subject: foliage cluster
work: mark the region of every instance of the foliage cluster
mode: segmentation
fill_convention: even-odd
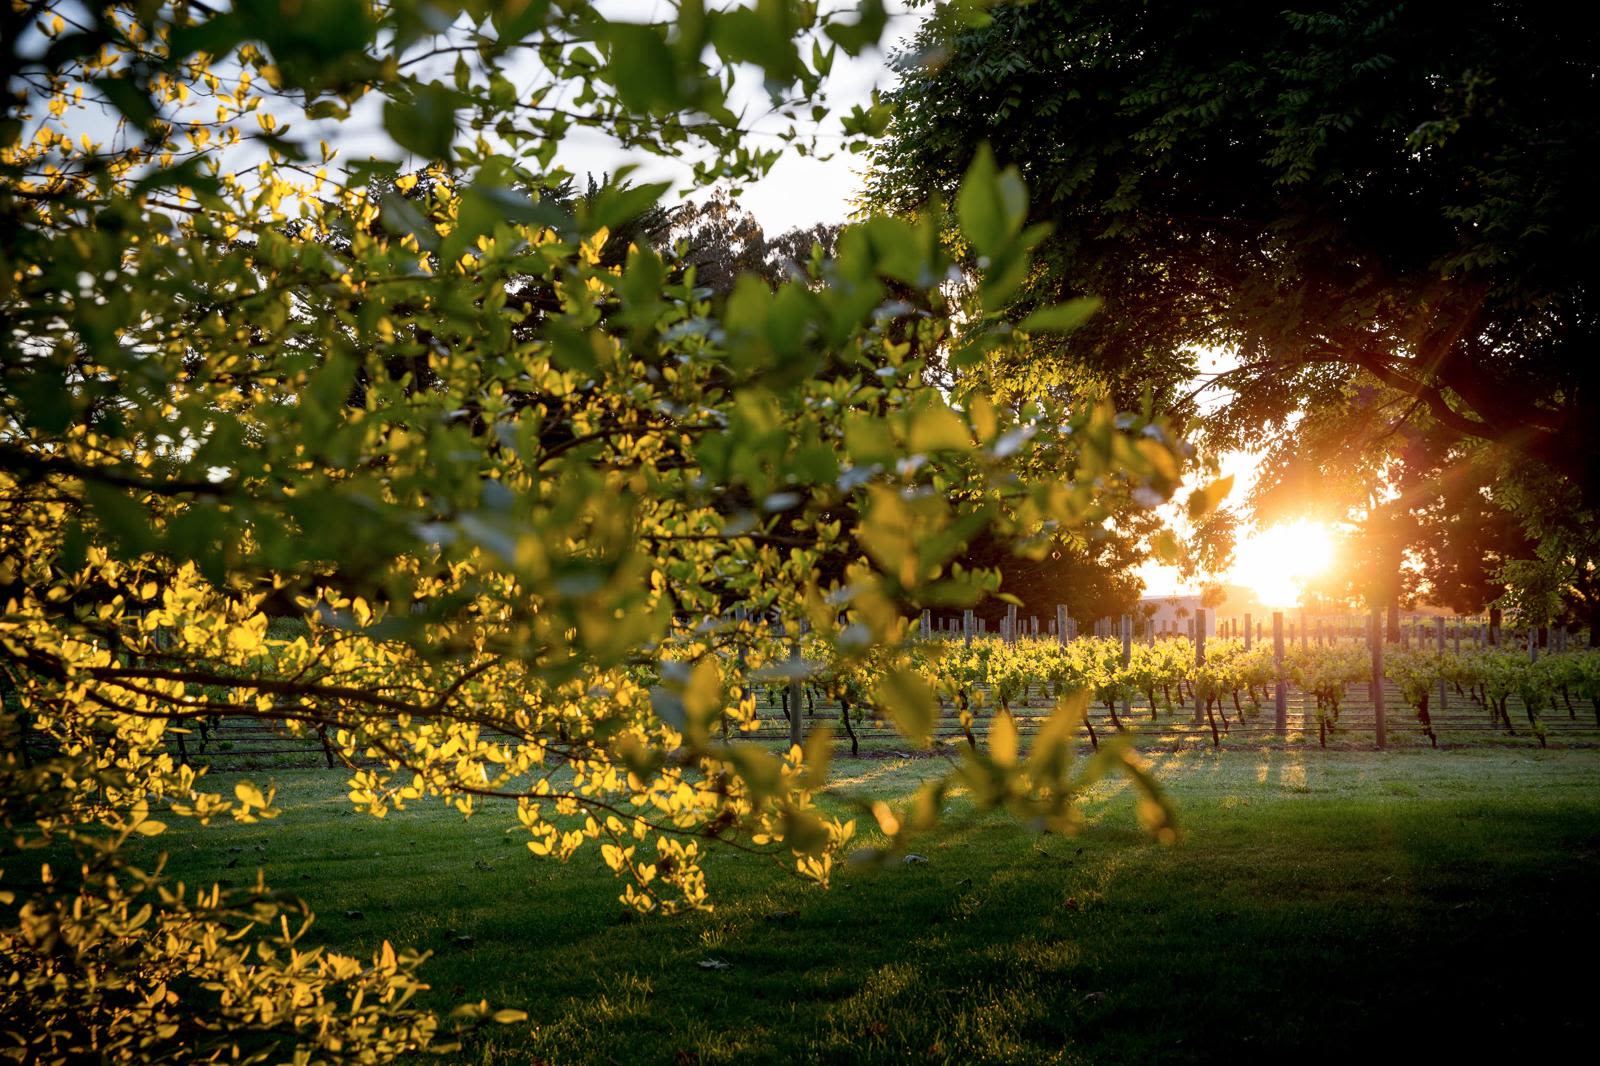
[[[437,803],[471,816],[490,798],[509,800],[516,838],[534,855],[598,854],[639,912],[710,907],[702,857],[717,844],[769,854],[798,875],[826,884],[854,821],[818,807],[826,744],[776,754],[711,727],[748,719],[750,679],[780,656],[758,616],[809,631],[846,662],[875,656],[881,704],[915,743],[934,697],[904,658],[907,607],[970,603],[997,580],[952,561],[981,532],[1034,551],[1177,492],[1191,454],[1158,419],[1046,398],[1011,408],[930,381],[928,364],[975,365],[1079,317],[1075,310],[1015,321],[1005,313],[1037,242],[1021,177],[981,154],[955,199],[961,233],[993,266],[975,293],[956,292],[936,219],[867,218],[783,278],[743,276],[717,291],[645,234],[665,188],[615,181],[575,199],[554,154],[575,130],[597,130],[642,153],[691,156],[700,185],[759,175],[778,153],[750,146],[732,94],[734,66],[755,67],[796,151],[833,59],[877,40],[882,4],[827,15],[797,0],[715,7],[684,0],[660,23],[623,22],[577,0],[336,0],[77,4],[42,0],[0,15],[0,56],[11,77],[0,146],[0,818],[6,830],[0,920],[0,1044],[18,1061],[380,1060],[448,1044],[452,1028],[517,1013],[468,1005],[452,1025],[414,1007],[419,958],[384,945],[370,962],[297,946],[309,915],[273,893],[186,889],[131,861],[125,843],[176,819],[248,821],[274,817],[275,795],[246,782],[215,792],[183,756],[187,731],[234,718],[317,739],[346,771],[352,807],[378,818]],[[955,773],[988,801],[1069,829],[1077,788],[1065,704],[1057,731],[1025,755],[1001,732]],[[365,159],[348,152],[343,130],[378,119],[386,145]],[[841,116],[852,141],[882,128],[876,107]]]

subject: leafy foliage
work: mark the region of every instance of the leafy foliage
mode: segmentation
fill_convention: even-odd
[[[456,3],[240,3],[224,11],[181,1],[168,6],[43,4],[7,9],[3,47],[25,90],[9,104],[0,161],[0,344],[0,643],[5,647],[0,810],[10,841],[0,937],[7,1053],[22,1060],[387,1059],[445,1042],[450,1028],[410,1006],[419,958],[384,947],[372,964],[296,948],[304,914],[268,893],[187,892],[132,864],[120,844],[171,819],[271,818],[271,788],[214,792],[184,756],[187,731],[230,717],[317,739],[347,775],[353,808],[381,818],[421,802],[515,811],[514,833],[531,853],[565,860],[588,848],[623,881],[622,902],[645,913],[711,906],[701,858],[718,843],[762,854],[824,884],[855,823],[819,812],[827,744],[774,753],[739,738],[753,723],[752,678],[793,667],[770,620],[876,669],[875,700],[914,743],[924,738],[929,695],[904,652],[907,604],[969,604],[997,579],[951,561],[974,536],[1039,540],[1097,527],[1132,498],[1161,501],[1178,489],[1187,453],[1158,419],[1047,398],[1001,407],[976,390],[942,391],[924,375],[933,357],[971,366],[1000,357],[1021,335],[1005,313],[1035,242],[1018,172],[980,166],[961,189],[969,224],[997,264],[978,309],[957,308],[944,284],[952,269],[933,220],[869,218],[780,278],[743,276],[718,295],[658,239],[660,188],[614,180],[577,198],[553,154],[574,129],[597,129],[642,152],[694,155],[702,185],[759,175],[776,154],[747,146],[718,62],[755,64],[778,108],[815,104],[832,57],[876,39],[882,5],[825,17],[796,1],[712,10],[684,0],[669,23],[621,23],[576,0]],[[1024,753],[1002,737],[952,772],[985,803],[1071,829],[1077,789],[1063,724]],[[394,146],[367,160],[345,156],[339,125],[377,114]],[[1098,769],[1125,769],[1158,814],[1152,783],[1132,755]],[[931,787],[916,824],[937,818],[944,785]],[[458,1024],[517,1017],[476,1006]]]

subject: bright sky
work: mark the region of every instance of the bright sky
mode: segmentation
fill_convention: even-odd
[[[851,201],[859,189],[863,160],[843,150],[838,116],[848,114],[853,105],[869,103],[874,88],[888,89],[894,81],[883,51],[874,49],[854,58],[839,53],[826,83],[831,116],[817,129],[819,151],[836,153],[824,160],[788,152],[764,179],[746,189],[740,199],[769,235],[820,222],[845,222],[853,209]],[[573,133],[557,155],[557,162],[576,174],[610,172],[627,163],[639,164],[634,181],[671,181],[686,187],[691,170],[690,164],[629,154],[595,132]],[[733,99],[744,105],[751,120],[768,110],[767,98],[751,68],[743,71]],[[919,18],[905,8],[903,0],[892,0],[886,5],[890,14],[883,41],[891,46],[913,33]],[[656,0],[613,0],[600,6],[618,18],[664,17]],[[759,138],[769,139],[772,147],[780,146],[775,134],[790,124],[785,119],[767,119],[753,122]]]

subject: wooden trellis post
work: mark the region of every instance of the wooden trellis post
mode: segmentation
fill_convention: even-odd
[[[1442,615],[1435,618],[1437,650],[1441,658],[1446,651],[1446,624]],[[1447,702],[1447,683],[1442,676],[1438,684],[1438,710],[1441,714],[1446,710]]]
[[[1131,615],[1123,614],[1121,618],[1121,639],[1122,643],[1121,658],[1122,666],[1126,669],[1131,665],[1131,653],[1133,634],[1133,620]],[[1131,702],[1124,688],[1125,695],[1122,704],[1122,712],[1125,717],[1131,713]]]
[[[803,634],[804,626],[802,622],[796,622],[793,627],[794,633],[790,646],[790,659],[792,670],[789,686],[790,735],[791,747],[803,747],[802,709],[803,687],[801,676],[801,648],[800,639]]]
[[[1383,634],[1381,611],[1373,610],[1371,622],[1371,640],[1372,680],[1376,744],[1379,749],[1386,748],[1386,720],[1384,699]]]
[[[1203,665],[1205,661],[1205,623],[1206,613],[1204,608],[1197,608],[1192,622],[1195,650],[1195,661],[1197,666]],[[1199,725],[1203,720],[1203,708],[1198,696],[1195,700],[1194,723]]]
[[[1253,637],[1252,616],[1249,612],[1244,615],[1244,647],[1247,652],[1253,648]]]
[[[1288,721],[1287,706],[1287,689],[1284,665],[1285,642],[1283,616],[1282,612],[1273,612],[1273,644],[1275,684],[1274,693],[1275,719],[1275,732],[1280,737],[1286,737]]]
[[[925,608],[921,611],[920,620],[920,635],[925,639],[931,635],[931,611]]]
[[[972,609],[967,609],[963,611],[962,620],[962,630],[964,643],[970,645],[973,637],[974,625],[974,615]]]

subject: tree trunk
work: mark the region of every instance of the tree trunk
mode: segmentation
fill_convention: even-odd
[[[850,739],[852,757],[859,757],[859,742],[851,721],[851,702],[848,693],[842,693],[840,697],[841,715],[841,720]]]

